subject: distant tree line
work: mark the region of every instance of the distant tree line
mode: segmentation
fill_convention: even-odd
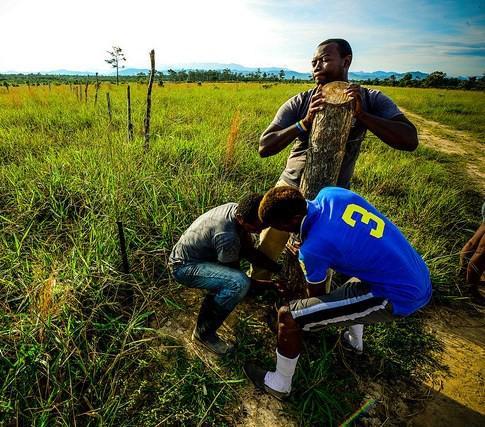
[[[262,82],[309,83],[311,79],[304,80],[294,78],[286,79],[284,70],[274,73],[263,72],[259,69],[253,72],[245,73],[233,71],[229,69],[217,70],[176,70],[170,69],[166,72],[157,72],[155,80],[162,87],[165,81],[176,82],[198,83],[207,82]],[[373,85],[403,87],[479,90],[485,90],[485,73],[479,77],[475,76],[462,79],[447,76],[445,72],[437,71],[422,79],[413,78],[412,73],[407,73],[401,78],[392,75],[388,78],[380,79],[354,80],[354,82],[364,85]],[[94,81],[116,83],[116,76],[48,75],[38,73],[32,74],[0,74],[0,85],[5,87],[21,85],[38,86],[42,85],[79,84],[94,83]],[[120,83],[147,83],[148,74],[142,72],[132,76],[119,76]]]
[[[384,79],[370,79],[358,81],[359,84],[366,85],[376,85],[385,86],[406,87],[429,88],[462,89],[469,90],[485,90],[485,72],[481,77],[473,76],[463,79],[452,77],[447,77],[446,73],[440,71],[436,71],[431,73],[422,79],[413,78],[412,73],[406,73],[403,77],[399,79],[394,75]]]
[[[278,74],[263,72],[259,69],[254,72],[244,73],[232,71],[230,69],[216,70],[176,70],[170,69],[166,72],[156,72],[155,81],[162,85],[164,81],[193,83],[196,82],[248,82],[254,81],[261,82],[278,82],[282,81],[291,82],[308,82],[308,80],[294,79],[285,80],[285,70],[280,70]],[[97,77],[100,82],[116,82],[116,76],[98,76],[90,75],[86,76],[78,75],[49,75],[38,73],[31,73],[29,74],[0,74],[0,86],[5,82],[10,85],[31,85],[35,86],[51,84],[84,84],[87,82],[95,82]],[[143,83],[147,81],[148,77],[147,73],[140,72],[136,75],[126,76],[119,76],[119,82],[138,82]]]

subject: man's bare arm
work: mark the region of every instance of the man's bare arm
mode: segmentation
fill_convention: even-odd
[[[418,138],[417,131],[414,125],[406,118],[404,114],[399,115],[391,119],[382,118],[364,111],[363,107],[361,87],[356,84],[351,84],[344,92],[353,100],[354,106],[354,117],[358,120],[368,129],[388,145],[395,149],[407,151],[414,151],[418,145]]]
[[[478,245],[482,238],[485,234],[485,223],[482,223],[474,234],[463,247],[460,253],[460,267],[465,268],[470,258],[473,254],[478,246]]]
[[[269,126],[263,133],[260,138],[258,151],[261,157],[267,157],[278,153],[288,146],[301,132],[295,124],[294,124],[289,127],[284,129],[276,125]]]
[[[467,267],[466,278],[467,283],[477,288],[480,283],[480,279],[482,275],[485,270],[485,235],[482,236],[469,262]]]
[[[362,111],[356,118],[361,122],[373,133],[388,145],[395,149],[407,151],[414,151],[418,145],[418,137],[416,127],[403,115],[396,116],[392,119],[385,119]]]
[[[294,123],[287,128],[283,128],[277,125],[271,125],[265,130],[260,138],[258,151],[261,157],[267,157],[278,153],[288,146],[301,132],[301,130]],[[312,96],[307,114],[301,121],[304,127],[309,130],[311,127],[316,113],[322,109],[325,98],[319,86],[317,88]]]

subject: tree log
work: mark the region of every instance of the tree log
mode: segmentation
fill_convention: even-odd
[[[353,110],[351,99],[342,92],[349,86],[347,82],[333,82],[324,86],[325,100],[323,110],[317,113],[313,122],[304,170],[300,186],[300,190],[306,199],[313,200],[323,187],[335,185],[339,175],[352,122]],[[295,299],[305,297],[306,286],[304,276],[300,266],[298,260],[287,251],[285,251],[284,258],[285,272],[289,282],[290,292]],[[330,269],[327,273],[327,292],[329,292],[331,274]],[[293,234],[290,241],[296,238]]]

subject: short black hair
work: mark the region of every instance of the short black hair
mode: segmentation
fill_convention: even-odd
[[[337,44],[340,55],[343,58],[349,55],[353,56],[352,50],[350,45],[346,40],[338,38],[332,38],[324,41],[319,44],[318,47],[329,44],[333,43]]]
[[[237,208],[236,213],[245,223],[253,225],[257,223],[259,219],[258,214],[259,206],[262,199],[263,195],[256,193],[251,194],[246,196],[239,201]]]
[[[286,223],[297,215],[305,215],[307,211],[307,203],[301,192],[297,189],[289,186],[279,186],[268,191],[264,196],[259,207],[259,217],[262,223],[270,225]]]

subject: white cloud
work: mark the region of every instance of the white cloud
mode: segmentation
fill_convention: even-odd
[[[279,66],[309,72],[309,64],[316,45],[326,37],[345,37],[354,49],[353,70],[370,70],[383,69],[397,71],[415,70],[428,71],[439,69],[455,74],[482,73],[484,67],[479,58],[451,56],[442,44],[450,42],[476,43],[485,39],[483,24],[475,17],[455,21],[452,16],[443,17],[436,12],[442,7],[430,2],[396,0],[392,5],[380,0],[371,0],[360,2],[345,0],[335,3],[319,0],[196,0],[174,1],[139,0],[135,2],[124,0],[85,0],[81,2],[70,0],[0,0],[0,70],[42,71],[63,68],[75,70],[109,70],[105,62],[106,52],[114,44],[121,46],[126,53],[128,67],[148,67],[148,51],[155,47],[158,64],[205,62],[239,63],[248,66]],[[430,25],[434,23],[438,24],[434,30]],[[455,34],[446,34],[447,29]]]

